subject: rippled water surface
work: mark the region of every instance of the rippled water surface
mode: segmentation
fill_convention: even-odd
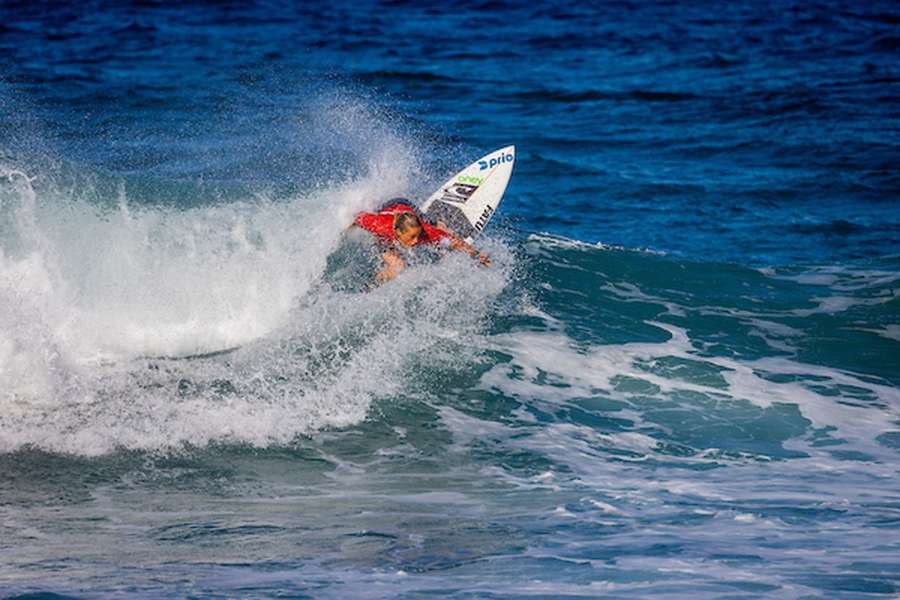
[[[890,2],[778,3],[333,3],[318,8],[259,4],[85,3],[69,6],[0,2],[0,597],[251,597],[888,598],[900,594],[900,102],[900,11]],[[346,230],[356,213],[400,194],[421,200],[450,174],[484,153],[514,142],[519,158],[503,206],[479,244],[494,260],[486,270],[462,255],[417,255],[399,279],[369,291],[377,256],[365,234]]]

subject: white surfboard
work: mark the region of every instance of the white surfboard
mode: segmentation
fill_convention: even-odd
[[[443,222],[452,232],[469,243],[482,231],[496,211],[503,196],[512,173],[515,160],[515,147],[511,145],[488,154],[454,175],[423,203],[420,209],[431,223]]]

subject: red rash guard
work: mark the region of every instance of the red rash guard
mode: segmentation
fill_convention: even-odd
[[[358,214],[354,221],[354,224],[372,233],[382,241],[393,241],[397,239],[394,230],[394,220],[397,215],[404,213],[416,213],[412,206],[401,203],[397,203],[388,206],[376,213],[365,212]],[[450,234],[419,219],[422,226],[422,233],[419,239],[420,243],[438,243],[443,239],[453,239]]]

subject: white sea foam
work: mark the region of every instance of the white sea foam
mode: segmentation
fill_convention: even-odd
[[[322,281],[328,258],[340,245],[355,213],[409,189],[419,169],[408,146],[381,134],[355,178],[318,187],[308,194],[276,199],[261,195],[241,201],[179,210],[130,204],[126,184],[114,202],[85,200],[83,190],[57,187],[53,180],[6,169],[0,188],[3,216],[0,224],[0,451],[10,451],[27,445],[91,456],[119,448],[164,449],[219,440],[265,445],[288,442],[300,433],[362,421],[374,396],[396,393],[403,385],[405,365],[437,340],[458,344],[467,331],[478,327],[491,301],[506,285],[511,257],[501,243],[490,247],[496,262],[491,269],[474,268],[470,258],[460,255],[410,268],[401,278],[368,294],[340,293]],[[237,348],[232,353],[210,358],[174,359]]]
[[[687,316],[684,308],[673,302],[659,297],[648,294],[643,291],[636,285],[630,282],[617,282],[605,284],[600,288],[607,291],[625,302],[647,302],[658,303],[666,307],[668,313],[675,316]]]
[[[600,393],[631,403],[633,394],[620,388],[623,377],[650,387],[654,396],[677,398],[679,393],[691,392],[724,402],[749,402],[762,409],[777,403],[797,406],[801,414],[817,428],[833,427],[840,435],[852,440],[855,447],[879,453],[875,437],[892,428],[892,422],[900,416],[900,390],[886,383],[877,383],[849,372],[781,357],[769,357],[751,360],[699,355],[685,330],[670,324],[655,322],[650,324],[669,332],[670,340],[660,343],[632,343],[581,348],[560,331],[537,332],[523,331],[495,336],[494,342],[513,357],[511,362],[498,364],[482,377],[481,385],[527,402],[567,403],[574,398],[593,396]],[[658,360],[672,358],[692,361],[714,367],[724,385],[712,385],[679,375],[681,371],[660,373],[650,369]],[[834,394],[823,391],[848,386],[866,392],[884,408],[836,402]],[[631,449],[633,444],[619,440],[621,447]],[[779,333],[793,335],[793,330]]]
[[[793,281],[803,285],[828,287],[843,292],[857,291],[885,286],[900,280],[900,276],[897,272],[874,269],[855,268],[851,266],[841,265],[839,266],[825,266],[815,267],[801,273],[791,274],[781,272],[776,269],[760,269],[760,272],[769,277],[789,281]]]
[[[882,328],[874,328],[856,327],[852,329],[863,331],[874,333],[884,338],[896,341],[900,341],[900,324],[889,324]]]
[[[888,295],[872,298],[863,298],[848,296],[836,296],[816,297],[812,299],[817,305],[814,309],[794,309],[789,312],[800,317],[807,317],[816,314],[833,314],[845,311],[855,306],[874,306],[887,303],[896,297],[892,290]]]
[[[601,242],[589,243],[552,234],[545,232],[538,234],[530,234],[527,239],[537,243],[530,248],[532,252],[541,252],[541,247],[549,248],[553,247],[571,249],[594,250],[633,252],[652,255],[665,256],[665,252],[648,248],[634,248],[616,245],[612,245]]]

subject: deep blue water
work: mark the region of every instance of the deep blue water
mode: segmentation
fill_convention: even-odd
[[[447,2],[334,2],[324,7],[221,2],[188,6],[146,1],[129,3],[0,3],[0,598],[40,593],[75,597],[525,597],[870,598],[900,594],[900,16],[895,3]],[[355,213],[399,194],[422,200],[447,176],[484,153],[514,142],[518,163],[500,211],[479,243],[494,259],[488,270],[459,255],[417,262],[395,281],[365,294],[359,284],[375,266],[367,238],[345,231]]]

